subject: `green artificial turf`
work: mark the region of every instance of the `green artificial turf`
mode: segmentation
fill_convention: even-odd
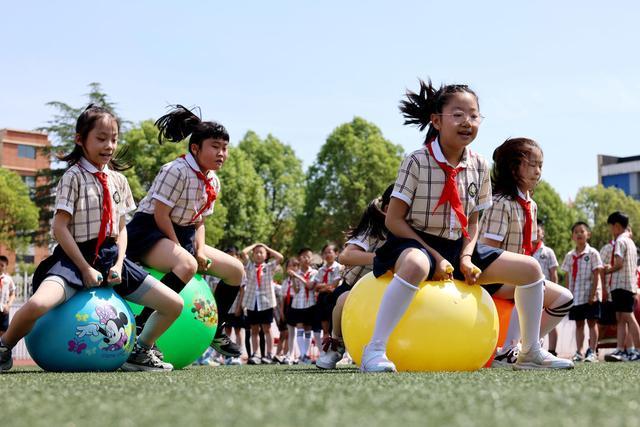
[[[640,363],[579,364],[574,371],[552,372],[516,372],[506,369],[486,369],[470,373],[360,374],[353,368],[344,368],[334,371],[321,371],[314,367],[256,366],[222,367],[193,367],[170,373],[93,373],[71,374],[47,373],[35,369],[17,368],[0,376],[0,426],[209,426],[380,426],[441,425],[466,426],[477,425],[514,427],[521,426],[640,426]]]

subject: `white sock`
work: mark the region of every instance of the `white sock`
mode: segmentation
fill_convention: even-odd
[[[304,349],[301,349],[301,356],[307,356],[307,353],[311,345],[311,341],[312,333],[311,331],[305,331],[304,334]]]
[[[419,288],[409,283],[394,273],[394,277],[389,284],[384,294],[378,311],[373,335],[370,344],[372,344],[376,350],[385,351],[388,339],[410,304]]]
[[[518,311],[514,304],[510,318],[506,336],[503,348],[510,348],[516,346],[520,339],[520,325]]]
[[[541,319],[540,337],[544,337],[556,327],[569,312],[573,304],[573,296],[568,289],[562,288],[559,296],[544,309]]]
[[[298,329],[296,333],[296,342],[297,342],[300,353],[300,357],[301,357],[305,354],[306,350],[305,344],[304,331],[303,329]]]
[[[522,351],[526,353],[532,350],[536,350],[540,348],[540,326],[543,303],[543,286],[544,280],[542,279],[533,283],[516,287],[515,294],[515,302],[520,319],[521,326],[522,346]]]
[[[288,333],[288,351],[286,355],[290,358],[293,356],[294,352],[294,342],[296,338],[296,330],[295,326],[287,325]]]
[[[318,349],[318,354],[321,354],[322,344],[321,339],[321,332],[315,332],[314,330],[313,334],[316,348]]]

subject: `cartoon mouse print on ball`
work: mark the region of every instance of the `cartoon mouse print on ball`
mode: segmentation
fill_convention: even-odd
[[[109,305],[95,307],[99,322],[95,322],[84,325],[77,326],[76,331],[77,338],[82,338],[85,336],[101,336],[103,341],[107,345],[101,349],[107,351],[117,351],[122,349],[128,341],[128,336],[124,327],[129,323],[126,313],[117,311],[113,306]]]

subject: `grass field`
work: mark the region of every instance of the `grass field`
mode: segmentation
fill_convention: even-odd
[[[32,368],[17,368],[0,376],[0,426],[254,426],[414,426],[436,425],[471,426],[640,426],[640,363],[598,364],[579,364],[574,371],[554,372],[516,372],[505,369],[486,369],[471,373],[375,374],[363,375],[351,367],[327,372],[312,367],[258,366],[222,367],[193,367],[170,373],[106,373],[68,374],[48,373]]]

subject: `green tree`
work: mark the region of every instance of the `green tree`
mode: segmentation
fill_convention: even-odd
[[[308,171],[304,211],[299,217],[295,247],[304,245],[318,248],[326,241],[342,241],[345,231],[357,222],[370,201],[381,194],[388,185],[394,182],[402,156],[402,148],[385,139],[377,126],[357,116],[350,122],[342,125],[335,129],[321,148],[316,160]]]
[[[217,245],[222,248],[232,244],[241,248],[254,242],[266,240],[269,234],[269,218],[266,212],[266,206],[263,180],[255,171],[253,163],[245,152],[235,147],[229,147],[229,156],[223,167],[218,173],[221,183],[221,189],[219,197],[216,202],[216,211],[207,224],[207,233],[208,243]],[[222,226],[224,220],[223,216],[226,216],[226,225]]]
[[[543,181],[536,187],[533,197],[538,207],[538,219],[544,223],[545,231],[545,244],[554,250],[557,256],[561,261],[564,256],[572,247],[570,229],[577,217],[576,211],[563,202],[560,196],[549,183]]]
[[[629,216],[634,237],[634,241],[638,242],[637,236],[640,231],[640,202],[628,196],[620,189],[598,185],[593,187],[584,187],[580,189],[576,197],[575,206],[579,214],[579,218],[589,223],[592,227],[591,245],[597,248],[602,247],[611,237],[607,223],[607,219],[610,214],[615,211],[621,211],[625,213]]]
[[[269,223],[267,243],[271,246],[285,252],[291,250],[291,246],[294,235],[296,218],[301,214],[304,203],[304,193],[305,177],[302,166],[302,161],[297,158],[293,149],[270,134],[263,141],[255,132],[249,131],[239,143],[238,148],[246,153],[253,163],[255,170],[264,182],[264,187],[266,206],[266,213],[269,218]]]
[[[38,228],[38,209],[30,197],[28,188],[23,182],[19,175],[14,172],[0,167],[0,242],[13,250],[22,248],[30,242],[32,233]]]
[[[70,153],[75,144],[75,126],[78,117],[88,104],[93,103],[106,108],[116,114],[116,105],[110,101],[108,95],[103,92],[100,83],[89,83],[89,91],[86,95],[87,100],[85,104],[79,107],[73,107],[63,102],[57,101],[49,101],[46,105],[53,108],[55,112],[52,119],[48,121],[47,125],[37,130],[46,132],[52,143],[51,147],[43,148],[44,152],[52,157],[52,163],[50,168],[38,171],[35,182],[44,182],[35,188],[35,201],[40,211],[39,215],[40,227],[35,237],[38,244],[45,244],[49,242],[50,236],[48,231],[50,222],[54,212],[51,207],[55,197],[53,192],[60,178],[66,169],[67,165],[54,159],[57,155]]]

